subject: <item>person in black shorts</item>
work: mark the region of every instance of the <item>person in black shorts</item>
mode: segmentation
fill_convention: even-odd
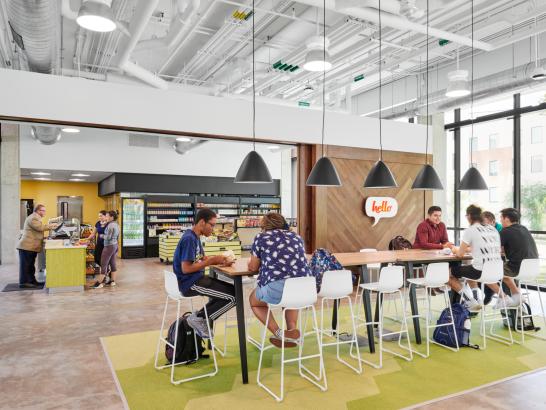
[[[452,266],[449,284],[453,291],[459,293],[467,308],[472,311],[480,310],[481,306],[480,297],[477,287],[477,282],[481,277],[482,270],[484,263],[488,261],[501,260],[501,247],[499,234],[495,227],[483,223],[482,218],[482,208],[471,204],[466,211],[466,216],[470,226],[464,231],[460,247],[453,252],[458,256],[462,257],[470,251],[473,259],[471,265]],[[487,285],[498,297],[496,308],[507,306],[517,306],[517,303],[502,291],[498,285],[494,284]],[[458,279],[466,278],[469,287],[463,287]]]

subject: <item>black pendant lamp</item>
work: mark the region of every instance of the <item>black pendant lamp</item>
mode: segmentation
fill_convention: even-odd
[[[395,188],[398,186],[391,171],[383,161],[382,154],[382,123],[381,102],[382,80],[381,74],[382,56],[382,38],[381,31],[382,27],[381,20],[381,0],[379,0],[378,10],[379,18],[379,97],[379,128],[380,150],[380,158],[374,165],[368,174],[364,183],[364,188]]]
[[[442,183],[436,171],[432,165],[428,164],[428,149],[429,127],[429,33],[428,35],[429,27],[429,0],[427,0],[427,33],[426,56],[426,118],[427,122],[426,127],[426,141],[425,164],[417,175],[412,185],[412,190],[443,190],[444,188]]]
[[[322,104],[323,102],[322,113],[322,124],[321,153],[321,157],[314,165],[306,182],[306,186],[341,186],[341,182],[335,166],[328,157],[324,156],[325,115],[325,83],[326,65],[323,63]],[[323,61],[326,61],[326,20],[325,22],[326,13],[325,0],[324,0],[323,9],[323,22],[324,26],[323,41]]]
[[[253,149],[244,159],[235,177],[234,182],[237,183],[272,183],[273,181],[270,173],[265,162],[256,150],[256,134],[255,130],[256,120],[256,104],[255,81],[255,17],[254,0],[252,2],[252,87],[253,91],[252,110],[253,132]]]
[[[466,172],[460,182],[458,190],[487,190],[488,188],[487,184],[478,169],[473,165],[473,144],[469,144],[470,148],[470,167]],[[473,101],[474,97],[474,0],[471,0],[471,14],[472,46],[471,63],[472,67],[471,84],[471,142],[474,135],[473,131],[474,127]]]

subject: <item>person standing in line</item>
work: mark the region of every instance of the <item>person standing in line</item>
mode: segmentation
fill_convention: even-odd
[[[92,287],[94,289],[102,288],[106,284],[104,281],[109,270],[110,270],[110,281],[108,285],[113,287],[116,286],[116,275],[117,271],[116,262],[116,257],[118,249],[118,241],[120,233],[120,228],[116,221],[118,218],[117,212],[112,210],[107,212],[106,220],[107,222],[104,235],[104,245],[101,256],[101,263],[100,261],[101,272],[96,282]]]
[[[34,207],[33,213],[25,219],[22,235],[17,245],[19,256],[19,287],[32,289],[41,287],[43,283],[38,282],[35,277],[35,266],[36,256],[42,251],[44,235],[45,231],[54,229],[59,225],[55,224],[50,224],[42,225],[42,219],[46,213],[45,205],[39,204]]]
[[[500,223],[496,222],[496,220],[495,216],[492,212],[488,211],[484,211],[482,214],[482,218],[485,223],[489,225],[494,226],[497,231],[500,233],[503,227]]]
[[[104,247],[104,235],[107,224],[107,210],[101,210],[98,215],[98,220],[92,230],[87,240],[91,240],[95,242],[94,257],[95,264],[100,267],[101,259],[102,252]]]

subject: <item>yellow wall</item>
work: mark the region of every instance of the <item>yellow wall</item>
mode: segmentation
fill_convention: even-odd
[[[96,224],[98,212],[106,207],[105,200],[98,196],[98,183],[59,182],[45,181],[21,180],[21,199],[34,199],[34,205],[40,203],[46,206],[46,215],[44,219],[52,218],[57,216],[57,196],[79,196],[83,197],[83,223]]]

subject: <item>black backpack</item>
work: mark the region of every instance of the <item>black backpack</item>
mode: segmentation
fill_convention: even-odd
[[[179,320],[177,345],[176,346],[176,354],[175,363],[181,363],[190,364],[196,362],[196,344],[194,340],[194,331],[187,322],[187,317],[192,313],[186,312]],[[203,339],[199,335],[195,334],[197,340],[198,358],[207,358],[210,356],[202,354],[205,350]],[[168,332],[167,339],[170,344],[174,345],[176,328],[176,320],[170,326]],[[174,349],[169,345],[165,345],[165,355],[169,364],[173,362],[173,353]]]
[[[520,309],[508,309],[508,321],[511,329],[514,330],[521,331],[521,313]],[[539,327],[535,327],[533,320],[531,316],[523,318],[523,323],[524,331],[534,331],[538,332],[540,329]],[[524,302],[522,304],[523,315],[531,315],[531,310],[530,305]],[[504,310],[501,310],[501,314],[504,318],[506,316]],[[508,327],[507,321],[503,321],[505,327]]]
[[[401,236],[396,236],[396,237],[392,239],[389,243],[389,250],[395,250],[412,249],[412,245],[410,241]]]

